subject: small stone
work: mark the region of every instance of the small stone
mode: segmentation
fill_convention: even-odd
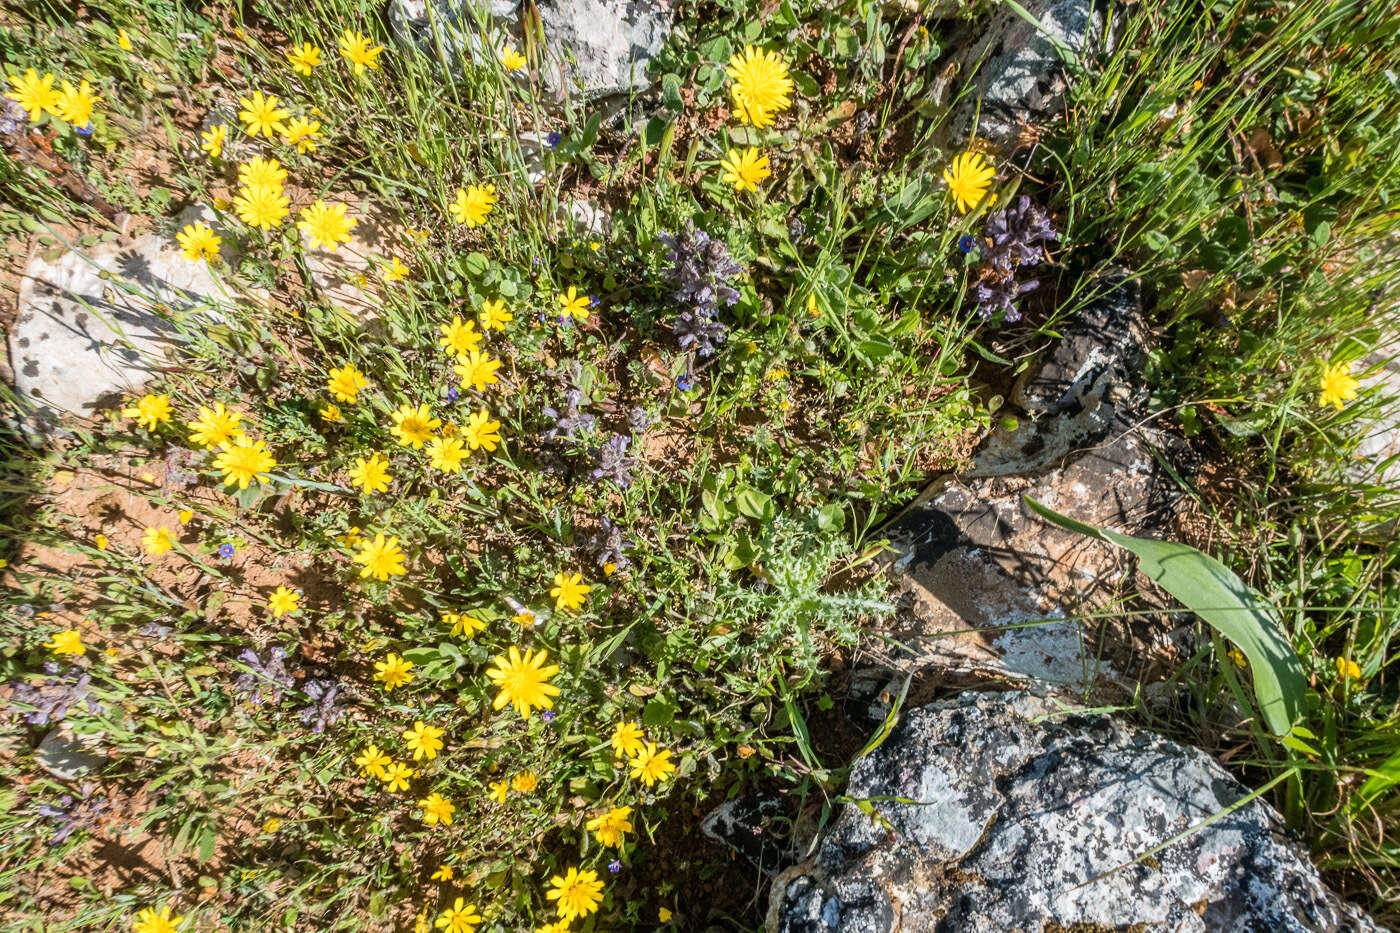
[[[36,748],[35,757],[40,767],[57,779],[68,781],[99,770],[106,761],[106,757],[93,751],[101,740],[101,735],[75,736],[65,723],[50,731]]]

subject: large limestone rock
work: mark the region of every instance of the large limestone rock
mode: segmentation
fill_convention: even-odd
[[[52,430],[63,414],[90,416],[98,405],[120,394],[138,391],[172,360],[171,355],[202,322],[221,317],[219,308],[240,298],[231,285],[205,263],[186,260],[173,241],[154,233],[126,242],[115,241],[66,252],[52,260],[37,255],[29,264],[18,288],[18,313],[9,337],[10,362],[27,425],[42,431]]]
[[[966,694],[907,713],[883,744],[853,767],[843,808],[812,859],[781,874],[773,885],[767,929],[783,933],[995,933],[1076,930],[1197,931],[1369,931],[1379,929],[1367,916],[1326,889],[1303,850],[1286,836],[1276,811],[1256,799],[1207,825],[1203,823],[1245,798],[1248,792],[1206,755],[1103,716],[1063,715],[1059,704],[1021,692]],[[1184,838],[1152,850],[1191,829]]]

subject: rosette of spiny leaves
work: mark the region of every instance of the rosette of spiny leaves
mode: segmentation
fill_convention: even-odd
[[[980,316],[987,320],[1000,310],[1007,322],[1019,320],[1020,314],[1015,305],[1016,300],[1038,287],[1038,279],[1018,281],[1015,274],[1022,267],[1034,267],[1045,257],[1044,244],[1058,238],[1045,212],[1027,196],[1022,195],[1012,204],[988,216],[984,229],[982,252],[983,264],[974,290]]]

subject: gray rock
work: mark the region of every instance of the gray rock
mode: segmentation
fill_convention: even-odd
[[[1393,356],[1396,350],[1393,345],[1385,348],[1383,356],[1379,353],[1369,358],[1362,364],[1370,375],[1361,377],[1363,390],[1378,397],[1378,412],[1374,417],[1360,421],[1361,435],[1352,452],[1353,458],[1347,473],[1357,482],[1370,482],[1393,486],[1400,482],[1400,360]]]
[[[1103,716],[1066,715],[1059,704],[1024,693],[967,693],[908,713],[883,744],[853,767],[844,806],[811,860],[779,876],[773,886],[767,928],[782,933],[953,933],[1036,933],[1062,929],[1193,931],[1367,931],[1379,929],[1367,916],[1326,889],[1302,849],[1284,835],[1279,815],[1258,799],[1205,826],[1200,824],[1246,797],[1248,793],[1208,756]],[[1133,861],[1188,829],[1194,831],[1134,865]]]
[[[990,19],[979,40],[960,57],[965,67],[984,62],[976,74],[974,92],[960,106],[953,122],[957,136],[965,140],[971,134],[1002,144],[1016,135],[1023,123],[1032,125],[1051,116],[1063,103],[1068,78],[1064,61],[1096,52],[1104,32],[1103,5],[1091,0],[1026,0],[1021,5],[1037,20],[1039,28],[1005,5],[1000,5]]]
[[[16,388],[31,427],[46,432],[53,429],[63,413],[89,417],[98,405],[116,395],[138,391],[168,363],[168,354],[187,342],[187,335],[203,321],[220,318],[219,306],[237,300],[241,294],[205,263],[187,260],[171,240],[149,233],[129,243],[109,242],[84,250],[68,250],[52,262],[38,255],[28,265],[18,290],[18,313],[9,337],[9,350]]]
[[[702,820],[701,829],[705,836],[734,850],[761,872],[770,876],[789,867],[796,862],[788,808],[781,798],[768,796],[743,796],[717,806]]]
[[[68,781],[99,770],[107,760],[105,756],[94,751],[101,741],[102,735],[91,735],[75,736],[65,722],[49,732],[35,750],[36,763],[55,778]]]
[[[455,0],[390,0],[386,13],[395,39],[402,45],[441,63],[448,72],[460,76],[469,66],[485,66],[497,52],[494,47],[505,37],[504,22],[515,16],[519,5],[518,0],[497,0],[476,4]]]

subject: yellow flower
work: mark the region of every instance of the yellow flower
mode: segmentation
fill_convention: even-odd
[[[501,781],[497,782],[489,782],[490,791],[490,795],[492,799],[499,803],[505,803],[507,798],[507,794],[509,787],[507,781]]]
[[[170,551],[174,546],[174,539],[168,530],[163,527],[146,527],[143,537],[143,546],[148,554],[155,556],[160,556]]]
[[[462,430],[462,436],[471,450],[484,449],[489,452],[494,451],[500,442],[499,432],[500,422],[490,419],[487,410],[483,409],[469,416],[468,425]]]
[[[412,406],[404,404],[391,414],[394,424],[390,430],[400,445],[421,449],[424,443],[432,436],[432,432],[442,425],[440,419],[433,417],[427,404],[420,404],[416,409]]]
[[[124,28],[118,30],[117,39],[118,47],[124,51],[131,52],[134,47],[127,32]]]
[[[453,868],[449,865],[443,864],[431,875],[431,880],[443,882],[452,880],[454,876]]]
[[[731,57],[726,72],[734,82],[731,88],[731,98],[737,115],[741,121],[760,127],[772,125],[774,115],[791,106],[792,81],[785,64],[777,53],[760,50],[752,46],[746,46],[742,53],[737,53]]]
[[[51,111],[56,107],[60,92],[53,87],[55,79],[54,74],[46,73],[41,77],[34,68],[29,68],[22,77],[11,75],[8,79],[13,89],[5,95],[19,104],[21,108],[27,111],[31,121],[38,121],[45,111]]]
[[[317,139],[320,134],[321,125],[319,121],[314,121],[307,118],[298,116],[287,123],[282,139],[284,145],[293,146],[301,153],[313,152],[318,146]]]
[[[512,617],[512,621],[523,628],[529,628],[534,626],[536,622],[536,618],[535,614],[527,610],[516,613]]]
[[[580,321],[586,321],[589,315],[589,308],[592,300],[586,295],[578,295],[575,286],[569,286],[565,293],[558,294],[556,298],[561,314],[571,316]]]
[[[287,53],[287,57],[294,71],[305,76],[311,75],[313,69],[321,64],[322,49],[306,41],[300,46],[295,46]]]
[[[481,308],[480,322],[484,331],[493,329],[504,331],[506,324],[513,320],[513,314],[506,308],[503,299],[494,301],[483,301]]]
[[[63,83],[63,90],[57,97],[55,111],[59,117],[75,127],[80,128],[89,126],[94,106],[102,100],[94,92],[88,80],[82,80],[76,87],[66,80]]]
[[[538,786],[538,780],[533,771],[526,770],[518,773],[511,779],[511,786],[516,792],[524,794],[532,791]]]
[[[463,441],[455,437],[444,437],[431,439],[427,445],[427,454],[430,464],[436,469],[446,473],[454,474],[459,473],[462,461],[466,458],[467,454]]]
[[[369,459],[357,458],[356,463],[349,473],[351,485],[360,487],[366,494],[386,491],[392,478],[388,468],[388,460],[381,453],[375,453]]]
[[[462,897],[456,897],[453,907],[444,911],[435,921],[435,927],[442,930],[446,933],[475,933],[477,924],[482,923],[482,918],[474,904],[466,905]]]
[[[414,760],[425,758],[431,761],[445,745],[441,738],[444,733],[443,729],[428,725],[419,719],[412,729],[403,731],[402,735],[408,748],[412,751]]]
[[[352,63],[354,75],[362,75],[366,68],[375,69],[379,68],[378,57],[383,51],[383,46],[372,46],[370,38],[358,32],[346,29],[339,40],[339,53]]]
[[[409,780],[414,774],[413,769],[405,763],[399,762],[393,762],[384,768],[380,777],[389,793],[409,790]]]
[[[327,404],[318,409],[318,413],[323,420],[330,423],[342,422],[344,419],[341,411],[339,407],[333,404]]]
[[[178,926],[184,921],[182,916],[171,917],[171,908],[167,905],[157,910],[151,907],[145,908],[138,913],[132,928],[133,933],[176,933]]]
[[[1343,657],[1336,657],[1336,664],[1339,677],[1344,680],[1352,680],[1359,679],[1362,674],[1360,667],[1354,660]]]
[[[239,165],[238,173],[239,184],[249,188],[265,186],[282,189],[287,177],[287,172],[275,158],[267,159],[256,157]]]
[[[424,810],[422,820],[427,826],[444,825],[452,825],[453,819],[454,805],[438,793],[433,793],[426,798],[418,801],[419,805]]]
[[[374,679],[383,683],[386,692],[409,683],[412,679],[411,670],[415,665],[411,662],[392,653],[387,654],[385,660],[375,663],[375,672]]]
[[[451,626],[451,633],[455,636],[464,636],[470,638],[485,628],[485,623],[465,613],[442,613],[442,623]]]
[[[524,56],[517,50],[510,46],[506,46],[498,51],[498,57],[503,67],[508,71],[516,71],[524,68],[527,62]]]
[[[291,115],[290,111],[281,108],[279,98],[272,95],[265,96],[258,89],[248,98],[241,98],[239,102],[241,109],[238,115],[252,136],[262,135],[272,139],[285,131],[284,121]]]
[[[202,222],[188,224],[177,233],[177,241],[184,256],[191,261],[207,260],[211,261],[217,258],[222,240],[211,228]]]
[[[194,517],[194,512],[189,509],[182,509],[177,514],[177,518],[181,524],[186,524]]]
[[[201,149],[208,153],[211,158],[219,158],[222,154],[227,137],[228,129],[227,125],[220,124],[212,127],[208,130],[201,133]]]
[[[723,171],[722,180],[726,183],[732,184],[736,190],[756,192],[758,184],[770,176],[769,161],[755,146],[741,150],[729,149],[720,166]]]
[[[265,821],[262,827],[262,831],[269,833],[276,833],[280,828],[281,822],[279,818],[275,817],[271,817]]]
[[[358,391],[366,386],[366,377],[352,364],[348,363],[339,369],[332,369],[329,374],[327,388],[337,400],[349,403],[356,403]]]
[[[454,220],[471,228],[482,225],[496,203],[495,188],[493,184],[482,185],[473,185],[466,189],[458,189],[454,200],[449,206],[449,212]]]
[[[545,665],[548,653],[543,649],[533,655],[528,648],[522,656],[518,648],[511,646],[507,657],[497,655],[493,660],[496,667],[487,669],[486,676],[501,689],[493,702],[493,708],[499,710],[509,702],[524,719],[529,719],[533,707],[547,709],[553,706],[552,697],[560,694],[560,689],[547,681],[559,671],[558,665]]]
[[[405,573],[403,552],[399,546],[397,536],[386,537],[381,531],[371,542],[361,542],[359,551],[353,558],[355,562],[363,565],[360,574],[361,578],[373,576],[376,580],[385,581],[391,576],[401,575]]]
[[[817,302],[816,294],[812,292],[807,299],[806,309],[809,316],[815,318],[820,316],[821,312]]]
[[[381,279],[387,283],[394,283],[402,280],[409,274],[410,270],[408,266],[401,262],[399,258],[395,256],[390,258],[381,272]]]
[[[987,157],[979,153],[966,152],[954,158],[948,169],[944,171],[943,177],[959,211],[965,214],[979,203],[986,194],[995,175],[995,168]]]
[[[290,202],[280,186],[264,185],[241,189],[233,202],[233,206],[239,218],[248,225],[260,229],[268,230],[281,224],[288,215]]]
[[[586,829],[594,834],[599,844],[609,847],[616,847],[622,844],[624,833],[632,831],[633,825],[630,820],[631,806],[616,807],[607,813],[587,821]]]
[[[302,210],[297,226],[307,237],[313,247],[319,247],[333,251],[340,242],[350,242],[350,230],[358,223],[356,218],[347,216],[345,204],[328,204],[319,198],[314,204]]]
[[[556,599],[556,608],[562,610],[576,610],[582,606],[591,587],[587,584],[582,583],[581,574],[577,573],[572,574],[556,573],[554,577],[554,585],[550,591],[550,595]]]
[[[495,373],[501,365],[500,361],[483,355],[476,350],[471,350],[454,367],[454,371],[460,378],[460,387],[465,389],[470,387],[478,391],[484,390],[486,386],[496,384],[499,380]]]
[[[159,423],[170,422],[172,413],[168,395],[147,394],[138,399],[134,407],[122,409],[122,416],[135,418],[140,425],[151,431],[155,430]]]
[[[1244,669],[1247,665],[1247,659],[1238,647],[1231,646],[1227,653],[1228,658],[1238,667]]]
[[[672,911],[662,906],[658,911],[658,918],[661,923],[667,923],[672,919],[673,915]]]
[[[274,593],[269,599],[269,606],[275,618],[280,618],[285,614],[298,612],[301,594],[284,586],[278,586]]]
[[[477,347],[483,338],[483,334],[477,331],[473,321],[463,321],[459,315],[454,315],[453,322],[442,324],[440,328],[442,335],[439,339],[439,344],[451,354],[458,355],[464,355]]]
[[[48,648],[53,654],[60,656],[83,656],[88,648],[82,643],[80,631],[73,629],[68,629],[54,634],[51,639],[44,647]]]
[[[1344,402],[1357,398],[1359,382],[1351,373],[1351,366],[1347,363],[1337,363],[1324,367],[1319,382],[1319,405],[1325,407],[1331,405],[1340,411],[1344,406]]]
[[[558,920],[536,928],[535,933],[570,933],[570,925],[568,921],[562,920]]]
[[[277,462],[266,449],[264,440],[252,441],[245,435],[239,433],[214,460],[214,467],[223,472],[226,485],[237,484],[240,490],[245,489],[255,478],[260,484],[272,481],[268,471],[277,466]]]
[[[99,533],[94,536],[95,546],[100,550],[104,551],[108,548],[109,544],[108,538],[105,534]]]
[[[631,722],[624,721],[618,723],[613,732],[610,741],[614,754],[620,758],[624,756],[631,758],[641,754],[645,748],[643,740],[644,734],[640,727]]]
[[[645,747],[632,761],[631,776],[639,780],[648,787],[654,786],[657,782],[666,780],[676,769],[675,764],[670,760],[671,752],[665,749],[658,750],[656,743],[648,742]]]
[[[596,871],[589,869],[581,871],[576,868],[570,868],[565,876],[554,876],[550,881],[550,888],[546,893],[547,899],[556,901],[559,914],[563,920],[568,921],[594,913],[601,903],[604,884],[598,877]]]
[[[361,775],[373,776],[383,780],[385,769],[393,762],[390,757],[377,748],[376,744],[371,743],[365,747],[359,756],[352,760],[361,770]]]

